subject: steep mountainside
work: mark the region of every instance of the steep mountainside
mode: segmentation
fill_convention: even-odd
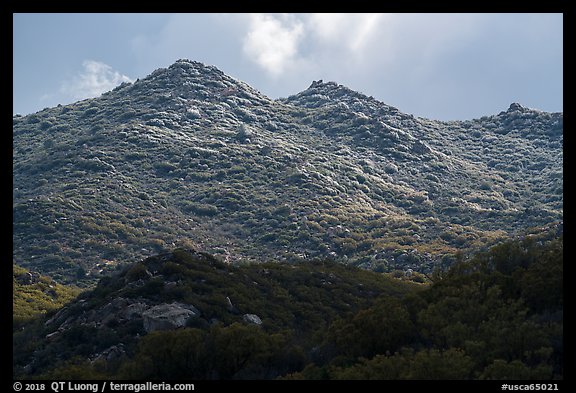
[[[136,260],[174,246],[195,247],[232,262],[328,257],[380,271],[409,268],[429,273],[436,265],[453,263],[455,252],[490,244],[503,235],[521,233],[528,228],[563,220],[563,113],[543,113],[514,104],[500,114],[469,121],[442,122],[414,117],[335,83],[314,82],[307,90],[285,99],[272,100],[213,67],[181,59],[167,69],[160,69],[132,84],[124,84],[103,96],[13,119],[14,262],[60,279],[90,278],[114,267],[116,263]]]

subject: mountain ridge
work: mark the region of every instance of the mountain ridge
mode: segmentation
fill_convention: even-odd
[[[313,82],[308,89],[287,98],[273,100],[212,66],[188,60],[181,60],[131,84],[123,84],[103,96],[13,119],[14,153],[14,262],[66,280],[72,277],[96,277],[119,264],[177,245],[200,247],[230,262],[325,257],[381,271],[410,268],[425,272],[451,264],[457,251],[492,245],[498,238],[562,220],[563,189],[562,182],[563,114],[530,110],[513,103],[505,112],[472,120],[447,122],[418,118],[333,82]]]

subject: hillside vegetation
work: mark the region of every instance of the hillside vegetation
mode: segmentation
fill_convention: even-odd
[[[32,272],[13,264],[13,279],[12,283],[13,327],[16,329],[26,322],[49,312],[60,308],[67,303],[71,301],[80,293],[80,289],[75,287],[62,285],[55,282],[51,279],[36,272]]]
[[[539,235],[504,243],[431,276],[432,284],[420,284],[394,279],[386,275],[330,262],[272,263],[236,267],[222,263],[208,254],[178,249],[131,265],[112,277],[103,278],[94,290],[84,292],[74,301],[60,310],[29,324],[14,334],[14,375],[19,378],[82,379],[86,378],[129,379],[415,379],[562,379],[563,372],[563,236],[547,230]]]
[[[507,110],[477,119],[449,122],[418,118],[334,82],[314,81],[307,90],[275,101],[214,67],[180,59],[171,66],[94,98],[13,118],[13,377],[21,379],[411,379],[563,379],[563,113],[547,113],[512,103]]]
[[[445,122],[418,118],[333,82],[315,81],[306,91],[275,101],[213,67],[182,59],[167,68],[158,70],[132,84],[125,83],[102,96],[13,118],[13,201],[14,260],[18,265],[47,274],[62,282],[92,282],[126,262],[133,262],[176,247],[200,249],[232,263],[328,259],[381,272],[410,269],[428,274],[455,261],[455,254],[488,247],[507,237],[523,233],[529,228],[563,220],[563,114],[542,112],[513,104],[501,113],[472,120]]]

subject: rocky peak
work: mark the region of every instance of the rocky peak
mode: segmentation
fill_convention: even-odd
[[[515,134],[524,139],[541,140],[547,143],[562,143],[563,135],[563,112],[556,113],[544,112],[539,110],[526,107],[518,103],[513,102],[506,111],[502,111],[498,115],[493,117],[492,121],[496,122],[497,128],[493,131],[497,134]]]
[[[213,73],[218,74],[222,76],[226,76],[223,72],[216,67],[211,65],[206,65],[200,62],[187,59],[178,59],[171,65],[170,65],[168,69],[176,69],[180,68],[185,69],[194,69],[200,72]]]
[[[330,105],[340,101],[361,100],[369,100],[369,98],[363,94],[352,90],[345,86],[340,85],[333,81],[325,82],[322,79],[317,81],[313,81],[307,89],[295,95],[289,97],[286,101],[292,104],[313,108]]]
[[[139,82],[145,84],[147,88],[160,89],[165,96],[168,91],[181,98],[198,98],[210,101],[219,101],[224,100],[228,97],[237,97],[250,100],[254,103],[269,102],[271,100],[246,84],[226,74],[217,67],[186,59],[179,59],[167,68],[162,68],[155,71]]]
[[[514,102],[509,107],[507,111],[510,112],[520,111],[521,112],[526,111],[528,108],[523,107],[521,104]]]
[[[370,118],[376,121],[383,121],[388,124],[392,121],[394,127],[399,127],[398,120],[406,120],[412,123],[413,116],[401,113],[397,108],[388,105],[373,98],[332,81],[326,82],[322,80],[312,82],[310,86],[305,90],[284,100],[287,103],[291,105],[309,108],[320,108],[333,112],[338,117],[352,115],[363,119]],[[362,122],[365,120],[358,120]]]

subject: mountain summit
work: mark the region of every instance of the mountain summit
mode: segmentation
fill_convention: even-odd
[[[426,272],[453,262],[455,253],[491,244],[504,235],[523,234],[530,228],[563,220],[563,114],[537,111],[514,104],[505,112],[472,120],[445,122],[418,118],[333,82],[314,81],[306,91],[275,101],[213,67],[189,60],[181,60],[134,83],[125,83],[102,96],[13,118],[14,262],[62,280],[92,279],[121,263],[134,261],[175,246],[201,249],[229,262],[328,258],[380,271],[411,269]]]

